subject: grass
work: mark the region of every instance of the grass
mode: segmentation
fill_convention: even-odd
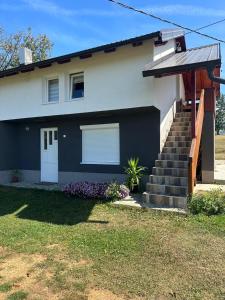
[[[5,299],[65,299],[88,300],[105,299],[109,300],[140,299],[159,299],[163,296],[167,299],[225,299],[225,216],[182,216],[132,209],[117,208],[109,203],[99,203],[92,201],[67,198],[60,192],[51,192],[0,187],[0,296],[5,295]]]
[[[225,136],[223,135],[224,136],[220,135],[218,135],[215,137],[216,149],[216,160],[225,160]]]
[[[3,293],[10,291],[12,287],[12,284],[6,283],[2,284],[0,286],[0,292],[4,292]]]
[[[28,293],[21,291],[17,291],[19,292],[16,292],[12,294],[7,297],[8,300],[22,300],[27,299]]]

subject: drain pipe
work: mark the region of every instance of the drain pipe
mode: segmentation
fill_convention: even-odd
[[[207,69],[208,75],[210,80],[216,82],[220,84],[225,84],[225,79],[221,78],[222,77],[218,77],[214,75],[214,68],[216,67],[210,66],[212,67],[207,67]]]

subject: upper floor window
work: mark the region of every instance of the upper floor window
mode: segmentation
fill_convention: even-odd
[[[72,74],[70,77],[70,99],[75,99],[84,97],[84,73],[78,73],[76,74]]]
[[[49,79],[48,82],[48,95],[47,99],[49,103],[56,102],[60,101],[59,100],[59,79],[57,78],[53,78],[55,79]]]

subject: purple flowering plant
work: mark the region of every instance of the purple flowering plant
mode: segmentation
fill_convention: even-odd
[[[85,199],[89,198],[96,199],[104,199],[105,197],[105,193],[108,185],[105,183],[96,183],[84,181],[83,182],[79,182],[71,183],[65,186],[64,185],[63,191],[66,195],[70,196],[74,196]]]
[[[114,182],[110,183],[99,183],[83,181],[81,182],[77,182],[68,184],[64,186],[62,191],[68,196],[76,197],[84,199],[97,199],[101,200],[106,199],[122,199],[128,196],[129,194],[129,190],[125,185],[121,185],[117,183]]]

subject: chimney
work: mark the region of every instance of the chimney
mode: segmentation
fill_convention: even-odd
[[[32,51],[29,49],[25,47],[21,48],[19,50],[19,61],[21,65],[25,65],[33,63],[32,62]]]

